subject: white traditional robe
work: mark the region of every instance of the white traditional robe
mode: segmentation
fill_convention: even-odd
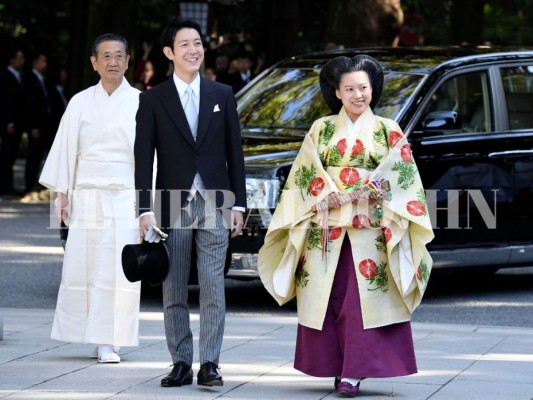
[[[100,82],[74,96],[71,100],[63,117],[40,178],[40,183],[55,192],[68,193],[69,203],[69,233],[64,256],[62,276],[51,337],[58,340],[81,343],[110,344],[117,346],[137,346],[138,340],[140,282],[130,283],[123,274],[121,262],[121,252],[124,245],[139,242],[135,205],[134,164],[135,117],[138,106],[139,92],[124,79],[121,85],[109,96]]]

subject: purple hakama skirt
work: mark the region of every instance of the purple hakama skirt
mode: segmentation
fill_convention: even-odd
[[[417,369],[410,321],[372,329],[363,329],[363,325],[357,281],[349,238],[345,237],[342,247],[339,263],[336,270],[332,289],[322,330],[318,330],[298,325],[294,368],[308,375],[319,377],[373,378],[402,376],[416,373]]]

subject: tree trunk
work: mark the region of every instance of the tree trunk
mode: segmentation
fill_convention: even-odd
[[[399,35],[403,22],[403,14],[399,0],[331,0],[328,21],[327,37],[329,42],[346,47],[373,46],[397,46]]]
[[[83,78],[86,66],[89,62],[89,52],[87,49],[87,24],[88,0],[71,0],[69,5],[70,9],[70,36],[68,54],[68,68],[67,93],[72,95],[84,88],[85,83]]]

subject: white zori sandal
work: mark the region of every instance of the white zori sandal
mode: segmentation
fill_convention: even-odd
[[[119,348],[114,348],[113,346],[109,345],[99,345],[97,348],[97,354],[98,362],[101,363],[120,363],[121,359],[117,352]]]

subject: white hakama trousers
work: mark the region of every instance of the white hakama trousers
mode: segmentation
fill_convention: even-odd
[[[62,278],[60,286],[51,337],[58,340],[80,343],[109,344],[116,346],[138,346],[140,289],[140,282],[130,283],[125,277],[122,269],[121,254],[124,245],[139,242],[138,223],[135,217],[135,191],[131,189],[109,189],[86,188],[73,191],[71,203],[73,206],[63,264]]]

